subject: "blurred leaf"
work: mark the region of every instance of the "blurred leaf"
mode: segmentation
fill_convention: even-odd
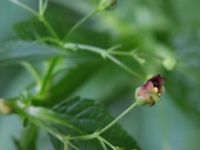
[[[200,86],[200,82],[199,78],[200,74],[199,70],[200,70],[199,62],[200,54],[200,38],[198,32],[195,30],[182,29],[174,35],[172,39],[172,43],[176,50],[176,54],[178,61],[178,66],[176,71],[172,73],[169,74],[169,81],[170,79],[171,84],[168,85],[169,89],[169,94],[172,96],[173,100],[182,111],[189,115],[198,122],[200,123],[200,117],[199,119],[200,112],[199,101],[200,93],[199,95]],[[176,87],[174,90],[174,86],[172,83],[176,83]]]
[[[0,64],[2,65],[19,63],[23,61],[40,61],[45,60],[51,57],[54,57],[59,56],[65,53],[63,53],[56,48],[48,45],[37,42],[32,42],[22,41],[18,40],[20,41],[15,41],[3,43],[0,43]]]
[[[56,83],[55,84],[52,88],[52,93],[50,99],[47,104],[47,105],[51,105],[51,106],[58,103],[64,99],[65,99],[68,97],[87,81],[95,72],[95,71],[99,69],[100,65],[101,64],[92,63],[94,64],[82,64],[76,67],[69,70],[69,72],[65,73],[61,79]]]
[[[13,138],[12,140],[14,144],[16,150],[21,150],[22,149],[21,146],[20,142],[17,138]]]
[[[48,32],[42,23],[36,18],[32,18],[26,21],[21,22],[14,25],[14,29],[18,37],[24,40],[31,40],[40,39],[41,37],[45,37],[50,36]]]
[[[21,113],[26,114],[27,118],[34,123],[39,126],[45,129],[49,132],[56,137],[71,136],[77,136],[90,134],[104,127],[114,119],[100,106],[96,104],[91,100],[82,100],[79,98],[75,98],[75,99],[64,101],[54,107],[53,111],[45,108],[39,107],[30,106],[25,108],[24,110],[20,108]],[[138,148],[134,140],[117,124],[112,128],[101,135],[104,138],[114,145],[123,148],[127,150]],[[94,139],[95,140],[82,141],[76,140],[72,141],[72,143],[83,150],[103,149],[98,141]],[[18,107],[22,107],[22,105],[18,103]]]

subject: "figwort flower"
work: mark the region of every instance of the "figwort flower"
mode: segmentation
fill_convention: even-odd
[[[135,94],[136,102],[141,105],[148,105],[152,106],[153,105],[158,101],[160,100],[160,98],[164,92],[165,90],[164,85],[164,81],[165,83],[166,78],[161,76],[160,74],[154,76],[148,80],[147,81],[144,85],[141,86],[136,89]]]

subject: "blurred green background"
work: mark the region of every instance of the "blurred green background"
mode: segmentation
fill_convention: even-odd
[[[136,109],[126,116],[120,123],[136,140],[142,149],[147,150],[200,150],[200,104],[199,100],[200,94],[200,20],[199,14],[200,6],[200,0],[119,0],[117,5],[114,9],[98,14],[85,23],[78,31],[74,33],[70,40],[79,43],[85,43],[105,48],[122,43],[122,50],[138,49],[146,63],[138,64],[137,60],[130,58],[119,58],[125,62],[134,70],[142,75],[149,75],[160,73],[167,77],[166,92],[161,102],[152,107],[141,107]],[[60,98],[72,97],[78,95],[82,97],[94,99],[103,104],[108,108],[111,113],[115,116],[127,108],[133,100],[135,88],[144,82],[131,76],[125,71],[109,62],[92,55],[81,56],[81,57],[67,60],[66,67],[67,72],[71,73],[70,80],[75,81],[69,83],[67,74],[63,87],[63,91],[67,90],[69,94],[65,95],[58,91],[55,95]],[[31,16],[28,12],[6,0],[0,0],[0,39],[1,43],[12,40],[21,39],[35,40],[34,36],[27,37],[27,33],[33,35],[39,31],[34,29],[34,23],[30,21]],[[46,14],[48,19],[60,36],[72,26],[78,20],[97,6],[98,0],[51,0]],[[15,96],[33,80],[27,72],[19,65],[1,65],[0,82],[0,97],[11,97]],[[23,129],[21,120],[14,115],[12,116],[0,116],[0,150],[15,150],[12,139],[19,138]],[[38,141],[38,150],[49,150],[53,149],[45,132],[42,132]],[[37,9],[37,1],[34,0],[24,1],[23,2],[33,8]],[[25,22],[30,22],[28,26]]]

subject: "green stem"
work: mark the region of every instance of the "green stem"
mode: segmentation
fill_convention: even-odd
[[[21,7],[26,10],[32,14],[37,17],[39,16],[38,13],[31,8],[26,5],[25,5],[19,1],[17,0],[8,0],[11,2]]]
[[[21,64],[28,70],[35,79],[37,83],[38,87],[42,86],[41,85],[41,77],[38,70],[31,64],[27,62],[22,62]]]
[[[49,64],[49,66],[43,80],[41,81],[43,81],[41,87],[40,91],[39,92],[39,97],[43,97],[42,98],[45,96],[46,90],[47,90],[49,85],[51,81],[53,70],[54,69],[56,64],[58,60],[58,58],[54,58],[54,60],[53,58]]]
[[[79,148],[70,142],[68,141],[65,142],[73,149],[76,150],[80,150],[80,148]]]
[[[131,56],[130,52],[126,52],[116,51],[109,51],[110,54],[116,55],[127,56]]]
[[[117,49],[121,48],[121,45],[119,44],[117,45],[115,45],[109,48],[108,51],[109,52],[115,51]]]
[[[64,150],[68,150],[68,144],[66,143],[64,143]]]
[[[83,50],[92,52],[96,53],[100,55],[104,58],[108,58],[109,59],[116,64],[122,68],[126,71],[130,73],[132,75],[138,78],[143,80],[143,77],[135,72],[130,68],[126,65],[124,64],[116,58],[110,54],[104,49],[88,45],[79,44],[71,43],[66,43],[64,46],[64,48],[67,48],[75,50]]]
[[[43,0],[39,0],[39,12],[40,16],[44,15],[42,14],[43,4]]]
[[[44,37],[39,40],[42,42],[50,42],[56,45],[61,47],[62,49],[64,44],[63,43],[63,42],[58,39],[57,39],[50,37]]]
[[[86,140],[95,139],[95,138],[102,141],[112,148],[113,150],[117,149],[114,146],[102,137],[99,135],[101,134],[108,130],[109,129],[113,126],[128,113],[139,104],[136,102],[134,103],[130,106],[116,118],[110,123],[102,129],[99,131],[95,132],[92,134],[80,136],[72,137],[66,137],[66,140]]]
[[[66,34],[64,38],[65,41],[75,30],[76,30],[85,22],[90,18],[95,15],[99,12],[99,9],[95,9],[95,10],[90,12],[89,14],[84,17],[73,26]]]
[[[104,150],[108,150],[105,144],[102,140],[98,138],[99,141],[101,145]]]
[[[59,37],[52,27],[43,16],[39,16],[38,18],[44,25],[53,37],[59,40]]]
[[[25,150],[30,149],[31,146],[31,150],[36,150],[37,148],[36,149],[38,134],[38,129],[35,125],[31,124],[25,131],[24,129],[24,133],[21,139],[22,143],[21,141],[21,150]]]
[[[88,140],[93,139],[98,137],[100,135],[96,132],[94,132],[94,133],[86,135],[79,136],[71,137],[66,137],[66,140],[78,140],[76,139],[83,140]]]
[[[114,125],[123,117],[128,113],[135,107],[139,104],[136,102],[134,103],[130,106],[116,118],[110,123],[105,127],[98,132],[100,134],[104,133],[106,131],[112,127]]]
[[[40,16],[44,16],[44,14],[48,4],[48,0],[39,0],[39,12]]]
[[[114,146],[105,139],[99,135],[99,132],[95,132],[92,134],[87,135],[72,137],[67,137],[64,139],[69,140],[85,140],[98,139],[103,148],[106,149],[105,143],[106,144],[111,147],[111,148],[115,150],[115,146]]]
[[[11,103],[13,108],[16,112],[22,116],[27,118],[34,124],[39,127],[44,129],[45,130],[50,134],[52,135],[60,141],[64,143],[68,141],[64,140],[64,135],[60,134],[56,134],[58,133],[47,125],[44,124],[44,122],[41,122],[40,119],[43,120],[44,118],[48,120],[48,121],[52,121],[59,124],[66,125],[66,122],[61,120],[53,116],[51,117],[47,117],[47,116],[42,114],[44,111],[41,113],[39,109],[35,109],[36,113],[35,111],[33,115],[31,111],[33,109],[34,111],[34,107],[28,107],[23,103],[17,99]],[[68,142],[70,146],[77,150],[81,150],[75,147],[72,143]],[[38,113],[37,115],[37,111],[39,111]],[[36,116],[38,117],[35,117]]]
[[[106,144],[111,148],[114,150],[116,150],[115,146],[114,146],[109,142],[105,139],[99,136],[98,139],[105,143]]]

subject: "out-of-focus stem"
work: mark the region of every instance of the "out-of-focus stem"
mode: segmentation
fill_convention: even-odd
[[[77,22],[66,34],[64,38],[65,41],[75,30],[76,30],[85,22],[90,18],[95,15],[99,12],[99,9],[94,9],[96,10],[92,11],[87,15]]]

